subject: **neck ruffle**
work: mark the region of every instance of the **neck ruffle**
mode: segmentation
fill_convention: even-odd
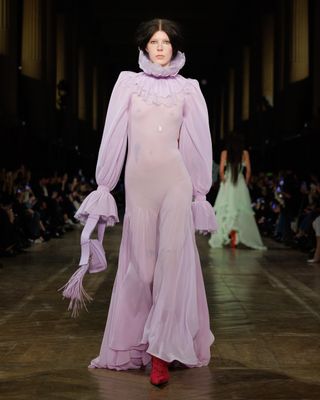
[[[178,52],[177,55],[170,63],[167,67],[163,67],[158,64],[152,63],[144,53],[140,50],[139,57],[139,65],[143,72],[137,73],[132,72],[129,80],[128,81],[133,87],[133,92],[149,104],[171,106],[181,102],[186,92],[190,92],[192,89],[187,79],[178,74],[185,63],[185,57],[183,53]]]
[[[184,65],[186,60],[184,53],[179,51],[174,59],[170,61],[169,65],[164,67],[158,64],[151,62],[149,58],[148,58],[141,49],[139,52],[139,61],[138,59],[140,69],[146,74],[159,78],[163,78],[172,77],[176,76]]]

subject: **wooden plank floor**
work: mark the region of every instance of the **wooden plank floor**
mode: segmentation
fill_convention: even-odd
[[[217,339],[212,348],[212,360],[208,367],[171,371],[171,383],[160,390],[149,383],[149,371],[128,371],[88,370],[87,366],[90,360],[98,354],[105,323],[115,273],[121,230],[119,225],[112,229],[108,229],[105,244],[109,265],[108,272],[87,277],[86,285],[95,299],[89,306],[89,313],[83,312],[78,319],[71,319],[67,310],[67,303],[56,290],[66,282],[78,261],[80,227],[67,234],[64,238],[37,245],[24,254],[14,258],[2,258],[0,272],[0,397],[4,399],[39,399],[43,400],[58,399],[96,400],[121,399],[216,399],[275,400],[279,399],[298,400],[319,400],[320,394],[320,266],[306,264],[306,255],[279,245],[271,241],[267,243],[271,248],[266,252],[242,249],[225,249],[213,250],[208,247],[206,237],[197,237],[202,262],[213,331]]]

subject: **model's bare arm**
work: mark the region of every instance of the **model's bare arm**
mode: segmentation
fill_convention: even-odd
[[[219,171],[220,177],[220,179],[223,183],[225,180],[224,171],[225,169],[227,153],[226,150],[224,150],[221,152],[220,161]]]
[[[246,149],[244,152],[244,161],[246,169],[246,177],[245,175],[246,184],[249,184],[251,176],[251,165],[249,153]]]

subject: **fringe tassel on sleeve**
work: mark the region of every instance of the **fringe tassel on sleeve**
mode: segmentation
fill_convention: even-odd
[[[81,309],[87,309],[87,303],[92,301],[92,297],[85,291],[83,284],[83,280],[86,273],[96,273],[105,270],[107,267],[107,263],[103,246],[103,239],[106,223],[104,222],[99,222],[99,216],[90,216],[87,220],[81,236],[81,257],[77,271],[73,273],[68,282],[58,290],[62,290],[62,296],[65,298],[70,299],[68,310],[72,312],[71,317],[77,317]],[[91,234],[98,224],[98,239],[90,239]]]
[[[67,283],[61,288],[58,290],[63,290],[62,295],[65,298],[71,299],[68,308],[69,311],[72,311],[71,316],[74,318],[78,316],[81,309],[87,309],[86,303],[92,301],[92,297],[86,292],[83,286],[83,279],[89,268],[89,264],[80,266],[75,273],[71,277]]]

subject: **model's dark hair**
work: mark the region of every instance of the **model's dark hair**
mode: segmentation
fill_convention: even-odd
[[[150,39],[156,32],[160,30],[165,32],[168,36],[170,40],[172,47],[173,52],[172,55],[172,59],[176,56],[178,51],[183,51],[183,38],[180,25],[176,22],[171,20],[165,19],[156,18],[142,23],[138,27],[136,32],[135,39],[136,43],[139,49],[143,51],[145,55],[147,55],[146,48],[148,43]]]
[[[245,148],[244,145],[244,139],[241,134],[237,132],[232,132],[227,139],[227,144],[226,148],[227,152],[227,164],[231,170],[231,179],[234,184],[237,183],[243,156],[243,152]]]

